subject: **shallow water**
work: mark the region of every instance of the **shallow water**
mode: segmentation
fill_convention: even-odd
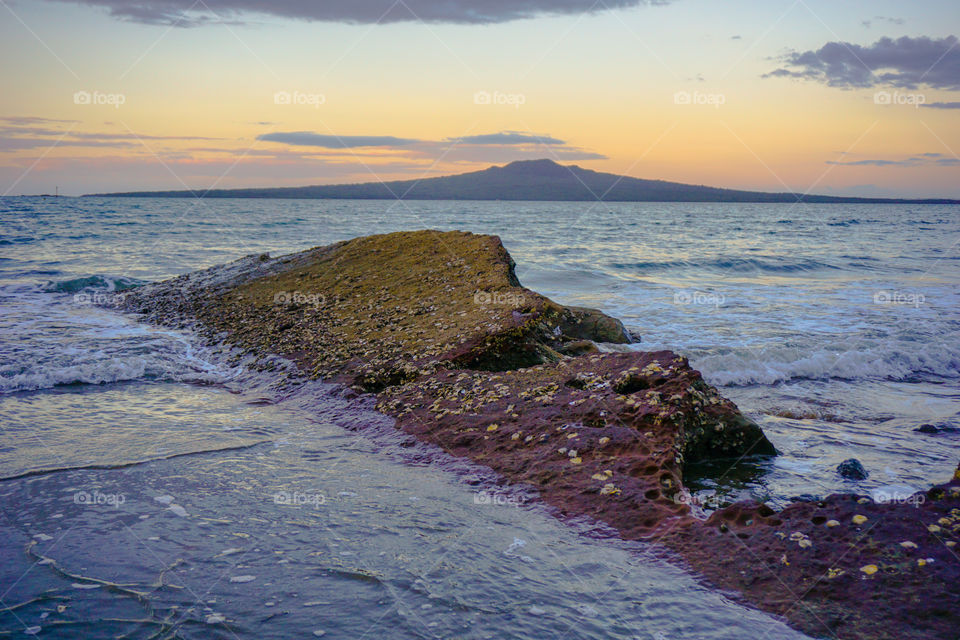
[[[104,387],[88,392],[87,401],[112,406],[137,397],[154,396],[128,407],[124,420],[164,434],[159,439],[128,434],[124,425],[82,435],[83,447],[114,468],[58,471],[2,482],[0,492],[5,512],[2,575],[5,605],[24,605],[0,615],[0,628],[16,631],[40,625],[43,637],[101,637],[256,638],[325,637],[472,638],[638,638],[683,637],[740,638],[746,629],[778,638],[800,637],[768,617],[733,604],[696,583],[690,576],[650,555],[645,547],[604,539],[596,529],[560,523],[521,494],[496,489],[468,466],[401,439],[382,418],[318,388],[277,405],[247,404],[222,389],[192,389],[173,401],[160,384],[132,383],[119,390]],[[24,402],[17,412],[25,422],[45,423],[76,403],[64,393],[46,403]],[[73,448],[75,436],[65,430],[36,437],[52,452]],[[167,457],[172,453],[198,450],[201,435],[233,450]],[[121,464],[159,453],[167,458],[119,468]],[[68,454],[59,461],[63,468],[85,460]],[[207,422],[186,429],[188,414]],[[128,437],[144,447],[117,448]]]
[[[263,251],[286,252],[375,232],[422,228],[463,229],[502,235],[523,283],[564,303],[596,306],[622,318],[644,339],[639,348],[677,349],[761,424],[782,455],[764,466],[716,467],[696,487],[706,502],[714,491],[728,499],[749,494],[778,503],[793,495],[897,486],[903,491],[947,479],[957,461],[960,378],[956,207],[643,204],[285,201],[62,199],[0,199],[0,478],[0,608],[0,631],[37,631],[41,637],[311,637],[318,630],[330,637],[564,637],[661,638],[790,637],[793,633],[768,617],[732,604],[640,547],[606,539],[593,528],[559,523],[527,497],[492,487],[480,471],[399,437],[375,415],[319,386],[285,397],[224,353],[200,346],[186,333],[149,327],[93,303],[132,286]],[[858,484],[838,478],[834,466],[848,456],[859,458],[872,475]],[[946,429],[932,436],[914,430],[925,423]]]

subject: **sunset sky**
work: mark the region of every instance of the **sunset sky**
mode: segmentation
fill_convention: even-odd
[[[955,0],[768,0],[675,0],[662,2],[563,0],[396,0],[206,0],[0,0],[0,83],[0,194],[81,193],[143,189],[282,186],[426,177],[474,170],[519,159],[547,158],[613,173],[732,188],[833,194],[960,197],[960,7]]]

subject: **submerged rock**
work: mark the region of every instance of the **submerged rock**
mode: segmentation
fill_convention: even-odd
[[[928,423],[922,425],[913,430],[915,431],[927,434],[956,433],[960,430],[960,428],[950,423],[943,422],[943,423],[932,424]]]
[[[839,475],[845,478],[855,480],[862,480],[867,478],[869,474],[860,462],[860,461],[854,458],[850,458],[840,463],[837,467],[837,471]]]

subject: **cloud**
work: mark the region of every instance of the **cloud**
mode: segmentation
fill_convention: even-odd
[[[842,42],[828,42],[817,51],[791,52],[782,57],[784,66],[768,73],[762,77],[786,77],[817,81],[833,87],[848,88],[862,88],[884,85],[913,89],[923,85],[939,89],[960,90],[960,49],[956,35],[939,39],[920,37],[882,38],[873,44],[865,46]]]
[[[208,0],[198,3],[193,0],[57,0],[106,9],[111,16],[122,20],[148,24],[188,27],[227,22],[240,22],[247,14],[262,14],[278,17],[304,20],[367,24],[417,21],[443,23],[489,24],[548,15],[561,15],[593,13],[606,9],[617,9],[651,4],[658,5],[667,4],[670,0],[557,0],[394,0]]]
[[[903,25],[906,21],[902,18],[883,16],[876,16],[872,19],[865,20],[861,23],[865,28],[870,28],[874,22],[898,25]]]
[[[447,138],[442,140],[423,140],[383,136],[340,136],[301,131],[297,132],[274,132],[257,136],[257,140],[281,143],[299,147],[313,147],[319,149],[358,149],[362,152],[368,149],[378,149],[380,155],[387,151],[411,158],[443,158],[449,162],[505,162],[521,159],[536,159],[551,155],[556,160],[581,160],[606,159],[606,156],[585,150],[568,144],[563,140],[550,136],[512,131]],[[315,152],[304,152],[316,156]]]
[[[393,136],[343,136],[319,134],[305,131],[297,132],[278,132],[258,135],[257,140],[281,143],[298,146],[309,146],[334,149],[365,147],[390,147],[405,146],[421,142],[415,139],[398,138]]]
[[[250,147],[250,140],[227,139],[227,144],[204,144],[208,140],[223,140],[214,137],[157,135],[142,133],[76,130],[69,124],[28,117],[15,119],[0,117],[0,193],[5,189],[5,179],[23,193],[50,191],[49,184],[61,185],[61,193],[97,192],[130,189],[183,189],[177,175],[190,187],[292,186],[328,182],[355,182],[375,179],[371,172],[384,179],[399,179],[459,173],[508,162],[549,157],[559,162],[605,159],[603,155],[568,144],[560,138],[528,132],[510,131],[428,140],[383,136],[336,136],[304,131],[264,133],[256,139],[279,144],[257,143]],[[28,177],[18,182],[28,168]]]
[[[496,164],[510,162],[517,160],[532,160],[549,158],[558,162],[567,161],[599,160],[608,159],[605,155],[570,146],[530,145],[459,145],[452,148],[425,150],[425,157],[442,157],[446,162],[462,164]]]
[[[826,164],[834,165],[853,166],[899,167],[938,166],[960,166],[960,158],[945,155],[941,153],[929,152],[927,153],[922,153],[899,159],[867,159],[851,161],[827,161]]]
[[[447,140],[470,144],[485,145],[512,145],[531,144],[554,145],[564,145],[565,141],[548,136],[539,136],[510,131],[497,133],[469,136],[457,138],[450,138]]]
[[[0,117],[0,152],[7,152],[46,147],[79,147],[100,148],[104,147],[123,148],[138,146],[146,141],[202,141],[223,140],[223,138],[200,136],[169,136],[142,134],[128,132],[120,133],[79,131],[74,128],[79,121],[53,119],[29,116],[20,117]],[[64,129],[67,124],[73,125]]]
[[[22,126],[36,124],[67,124],[79,122],[75,120],[54,119],[36,116],[7,116],[5,117],[0,117],[0,122],[15,126]]]
[[[926,108],[945,109],[960,109],[960,102],[935,102],[927,104],[920,105]]]
[[[136,146],[131,142],[109,141],[81,141],[64,138],[63,140],[44,138],[13,137],[0,136],[0,152],[9,152],[27,149],[43,148],[52,146],[61,147],[76,147],[93,148],[98,147],[119,148]]]

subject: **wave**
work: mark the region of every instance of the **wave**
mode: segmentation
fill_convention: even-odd
[[[146,281],[128,277],[115,277],[99,275],[93,275],[56,282],[50,281],[43,288],[44,292],[63,293],[74,293],[88,289],[104,290],[109,292],[126,290],[142,286]]]
[[[925,378],[960,378],[960,347],[955,341],[941,344],[917,345],[895,349],[880,346],[862,349],[837,350],[824,348],[805,354],[798,354],[796,349],[765,349],[759,352],[755,350],[701,356],[691,355],[692,364],[702,372],[709,382],[724,386],[771,385],[798,379],[820,380],[824,379],[908,381]]]
[[[611,267],[618,270],[639,271],[694,270],[698,269],[737,272],[794,273],[824,270],[839,270],[841,267],[810,259],[800,260],[790,260],[786,258],[772,256],[767,258],[720,258],[711,260],[695,261],[652,261],[629,263],[609,263]]]
[[[35,242],[37,238],[30,236],[0,236],[0,246],[8,246],[18,244],[25,244]]]
[[[214,453],[231,452],[251,449],[264,444],[272,443],[272,440],[261,440],[250,443],[169,454],[169,455],[108,464],[91,464],[35,469],[4,477],[0,477],[0,482],[56,473],[83,470],[117,470],[150,463],[175,459],[184,457]]]
[[[12,372],[9,366],[0,367],[0,393],[10,393],[22,391],[33,391],[61,386],[85,384],[97,385],[138,380],[193,383],[198,384],[221,384],[230,379],[230,374],[215,366],[197,359],[181,359],[172,354],[140,355],[121,355],[113,357],[97,357],[97,353],[90,353],[91,361],[65,364],[51,363],[32,365],[28,371]]]
[[[828,222],[826,226],[841,227],[849,227],[849,226],[861,224],[860,220],[853,218],[852,219],[842,220],[843,221]]]

